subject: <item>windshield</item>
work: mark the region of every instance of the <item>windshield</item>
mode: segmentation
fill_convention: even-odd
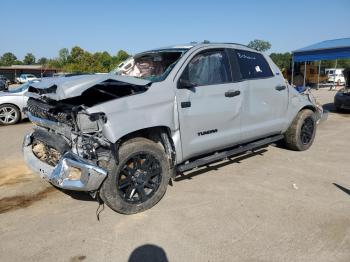
[[[25,90],[29,87],[30,83],[31,82],[28,82],[24,84],[8,90],[9,93],[17,93],[21,92]]]
[[[116,69],[113,70],[109,73],[121,75],[131,76],[144,79],[149,80],[153,82],[158,82],[164,80],[176,64],[179,59],[188,49],[168,49],[166,50],[159,50],[146,52],[139,54],[129,58],[123,62],[118,65]]]

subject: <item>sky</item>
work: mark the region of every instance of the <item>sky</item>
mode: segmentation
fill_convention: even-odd
[[[251,40],[260,39],[269,41],[273,46],[269,52],[289,52],[314,43],[329,39],[350,37],[350,0],[303,0],[288,1],[284,0],[273,1],[263,0],[235,1],[215,0],[211,1],[177,0],[132,1],[84,0],[58,0],[54,1],[40,0],[25,1],[21,0],[12,1],[8,0],[0,0],[0,33],[0,55],[6,52],[13,52],[19,59],[23,59],[26,53],[33,53],[36,58],[45,57],[51,58],[58,56],[58,50],[65,47],[70,48],[77,45],[90,52],[107,51],[112,54],[116,54],[118,50],[122,49],[132,54],[150,49],[172,45],[207,40],[214,42],[232,42],[246,44]]]

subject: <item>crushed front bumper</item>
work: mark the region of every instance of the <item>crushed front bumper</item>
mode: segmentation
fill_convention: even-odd
[[[38,174],[43,178],[59,188],[80,191],[94,191],[98,189],[108,174],[105,170],[88,162],[84,159],[71,152],[65,153],[61,158],[58,164],[54,167],[38,159],[32,151],[32,140],[31,133],[25,136],[22,149],[25,161],[32,171]],[[74,170],[75,174],[78,170],[79,175],[74,177],[70,175]]]

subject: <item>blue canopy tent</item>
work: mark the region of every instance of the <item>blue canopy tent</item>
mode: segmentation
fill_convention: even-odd
[[[336,60],[335,69],[337,66],[337,59],[344,58],[350,58],[350,38],[344,38],[340,39],[328,40],[318,43],[296,50],[292,52],[292,73],[291,82],[293,85],[294,69],[294,62],[304,62],[305,66],[304,65],[304,70],[306,70],[306,62],[311,61],[319,61],[318,76],[320,75],[321,60]],[[304,71],[304,87],[305,85],[306,75],[306,71]],[[318,83],[319,86],[319,80]]]

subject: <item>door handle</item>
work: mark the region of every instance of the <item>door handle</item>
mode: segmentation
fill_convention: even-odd
[[[225,97],[234,97],[240,95],[240,91],[238,90],[231,90],[226,92],[225,93]]]
[[[181,108],[186,108],[191,107],[191,102],[189,101],[185,101],[187,102],[181,102]]]
[[[280,85],[278,86],[277,86],[274,88],[278,91],[281,91],[287,88],[285,87],[287,86]]]

